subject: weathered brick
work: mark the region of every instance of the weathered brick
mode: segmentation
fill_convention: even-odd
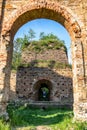
[[[13,40],[15,34],[20,27],[27,22],[34,19],[39,18],[45,18],[52,19],[58,22],[64,26],[68,31],[70,35],[72,42],[72,48],[71,46],[72,51],[73,73],[73,87],[77,87],[76,92],[75,92],[77,96],[74,94],[74,112],[75,118],[83,120],[87,120],[87,113],[84,112],[84,109],[86,112],[87,101],[85,98],[83,103],[79,99],[79,86],[82,86],[82,90],[84,86],[87,87],[87,84],[85,78],[87,74],[87,70],[86,72],[87,66],[87,40],[86,36],[87,32],[87,15],[86,17],[87,11],[87,1],[85,0],[76,0],[78,1],[72,0],[25,0],[9,0],[5,2],[2,1],[4,0],[0,0],[0,34],[2,34],[0,38],[0,51],[1,55],[3,50],[3,55],[5,54],[6,56],[7,57],[3,59],[3,56],[1,56],[0,59],[0,63],[2,63],[2,65],[0,67],[1,73],[0,75],[5,83],[0,87],[4,89],[5,87],[5,94],[6,94],[6,88],[10,90],[9,86],[10,86],[8,82],[10,82],[10,68],[12,51],[7,52],[7,47],[3,47],[7,45],[8,45],[10,48],[12,44],[8,44]],[[80,63],[80,67],[77,68],[77,64],[79,66]],[[78,68],[80,73],[78,76]],[[5,76],[2,75],[2,71],[3,72]],[[12,36],[8,38],[8,35]],[[7,95],[6,95],[4,95],[5,99]],[[80,110],[80,106],[81,104],[81,108]],[[2,111],[4,110],[6,109],[2,109]],[[80,46],[75,46],[78,45]],[[81,81],[80,79],[81,76]],[[86,96],[84,97],[87,98]],[[2,36],[3,34],[3,38]],[[79,49],[80,47],[80,51]],[[4,65],[3,63],[4,61]]]

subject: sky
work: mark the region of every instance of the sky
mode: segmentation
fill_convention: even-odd
[[[31,28],[36,34],[35,36],[36,36],[35,40],[38,40],[39,39],[39,35],[42,31],[43,32],[46,34],[52,33],[57,36],[60,40],[64,40],[65,42],[66,48],[67,46],[68,54],[68,60],[70,64],[71,62],[71,49],[70,51],[71,40],[68,32],[67,31],[62,25],[55,21],[47,19],[38,19],[30,21],[29,22],[25,24],[21,27],[19,29],[16,34],[14,38],[14,40],[17,38],[22,37],[25,35],[23,34],[28,34],[28,32]]]

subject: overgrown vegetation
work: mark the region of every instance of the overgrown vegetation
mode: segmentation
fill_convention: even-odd
[[[18,66],[22,65],[21,59],[21,55],[24,50],[32,51],[36,53],[37,55],[37,53],[51,49],[53,50],[57,50],[61,48],[64,49],[64,50],[67,54],[67,49],[65,45],[65,42],[61,40],[56,36],[52,34],[47,34],[46,36],[44,32],[42,32],[40,33],[39,40],[37,41],[34,40],[35,36],[35,32],[31,29],[30,29],[28,34],[26,36],[25,34],[23,38],[17,38],[14,42],[14,47],[13,56],[12,65],[12,69],[15,69],[16,70]]]
[[[10,104],[7,109],[7,110],[9,114],[10,119],[10,123],[13,128],[16,127],[16,128],[21,127],[21,130],[23,126],[24,127],[26,127],[23,130],[28,130],[26,129],[31,130],[37,130],[35,129],[39,126],[43,126],[47,128],[51,128],[51,130],[86,130],[87,128],[87,123],[85,122],[75,122],[73,119],[73,112],[70,110],[64,109],[60,109],[54,108],[56,109],[50,108],[48,108],[44,110],[40,108],[38,109],[33,108],[28,105],[18,105]],[[10,128],[8,125],[8,129],[3,128],[5,127],[5,126],[0,130],[10,130]]]
[[[11,128],[10,123],[6,123],[3,118],[0,118],[0,130],[11,130]]]
[[[24,49],[28,49],[29,51],[33,51],[37,53],[39,53],[39,52],[51,49],[53,50],[57,50],[61,48],[63,48],[66,53],[67,51],[67,49],[66,49],[64,41],[61,40],[56,36],[52,34],[47,34],[49,35],[42,34],[44,35],[39,37],[41,38],[37,41],[34,41],[30,42],[21,48],[24,50]]]
[[[19,67],[43,67],[53,69],[58,69],[56,68],[60,69],[63,69],[70,68],[71,70],[72,66],[70,64],[58,62],[53,60],[33,60],[32,62],[24,64],[21,63]]]

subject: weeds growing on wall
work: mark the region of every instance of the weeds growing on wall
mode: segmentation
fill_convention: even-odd
[[[72,69],[72,65],[65,63],[58,62],[53,60],[33,60],[33,61],[29,63],[24,63],[26,64],[22,63],[18,66],[21,67],[44,67],[42,68],[46,67],[44,68],[57,69],[64,69],[68,68]]]

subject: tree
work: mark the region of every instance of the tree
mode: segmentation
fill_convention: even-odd
[[[52,40],[50,39],[55,40],[59,41],[57,40],[59,40],[57,36],[51,33],[50,33],[46,35],[44,34],[46,33],[42,32],[40,34],[40,40]]]
[[[30,43],[28,42],[29,40],[28,36],[26,35],[25,34],[23,38],[18,38],[14,41],[13,45],[14,43],[13,56],[12,63],[12,67],[13,69],[17,69],[18,65],[19,67],[21,63],[21,54],[24,47],[28,45],[26,44]]]
[[[19,67],[21,63],[21,54],[24,49],[28,47],[26,46],[29,46],[30,45],[32,40],[33,40],[34,37],[35,39],[35,33],[31,28],[26,36],[25,33],[23,38],[16,38],[18,39],[14,40],[13,45],[14,43],[13,55],[12,64],[12,68],[17,69],[18,65]]]
[[[23,39],[21,38],[17,38],[14,42],[13,56],[12,61],[12,68],[17,69],[17,68],[20,64],[21,60],[21,51]]]
[[[39,36],[40,40],[43,39],[43,38],[45,35],[44,31],[43,33],[42,31]]]
[[[30,44],[30,40],[28,35],[23,35],[25,36],[21,39],[21,43],[22,47],[21,45],[21,50],[22,50],[28,46]]]
[[[22,42],[21,44],[22,38],[18,38],[13,42],[14,46],[14,52],[15,52],[19,53],[21,50]]]
[[[29,39],[32,43],[33,38],[35,38],[35,33],[31,28],[28,33]]]

